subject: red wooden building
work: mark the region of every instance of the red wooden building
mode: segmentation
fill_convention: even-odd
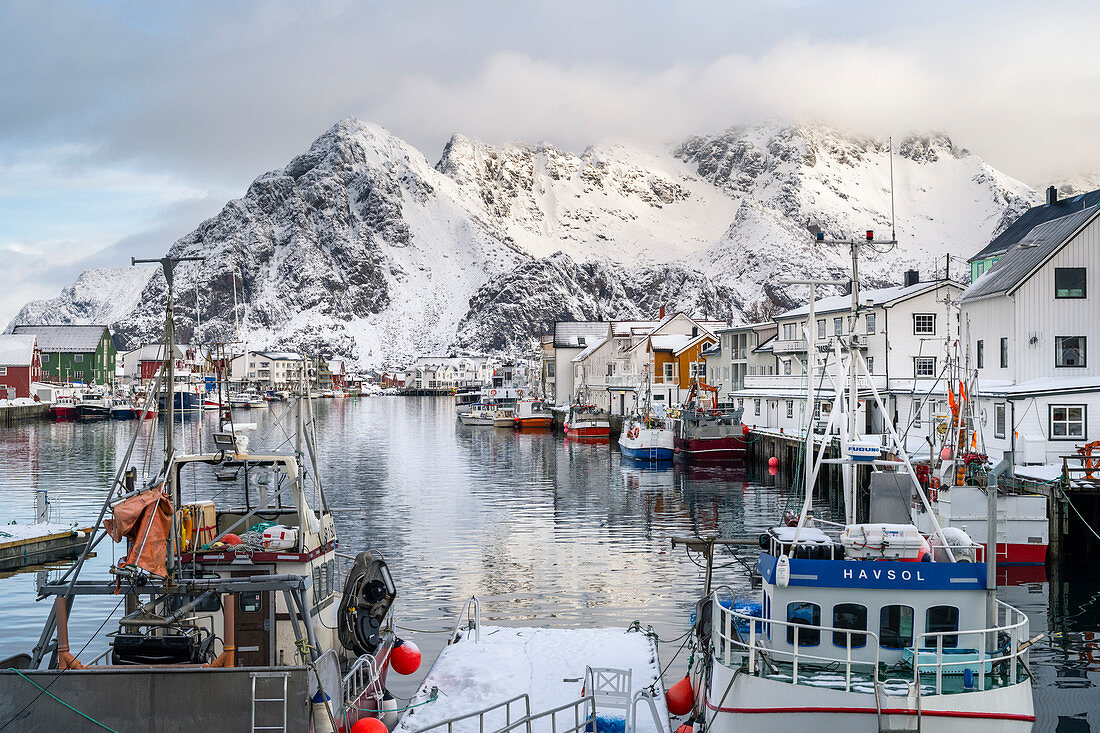
[[[41,359],[36,337],[32,334],[0,334],[0,399],[10,399],[27,398],[31,396],[30,383],[41,380]]]

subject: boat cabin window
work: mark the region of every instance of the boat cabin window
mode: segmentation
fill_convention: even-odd
[[[240,593],[238,597],[240,610],[247,613],[260,611],[262,608],[261,592],[255,592],[253,593]]]
[[[959,609],[952,606],[935,606],[927,609],[926,616],[926,633],[932,633],[958,631],[959,625]],[[958,638],[954,635],[944,635],[942,644],[944,648],[955,648],[958,644]],[[929,647],[936,647],[936,637],[926,637],[925,642]]]
[[[793,602],[787,604],[787,622],[814,627],[820,626],[820,607],[816,604],[805,602]],[[818,628],[798,629],[798,646],[815,646],[819,644],[820,638],[820,632]],[[787,644],[795,644],[795,629],[791,626],[787,626]]]
[[[880,624],[879,635],[881,647],[889,649],[903,649],[912,645],[913,641],[913,610],[910,606],[898,605],[883,606],[880,611]]]
[[[834,605],[832,626],[837,629],[865,631],[867,627],[867,609],[864,605],[849,603]],[[849,634],[839,631],[833,631],[833,645],[847,648],[849,635],[852,649],[866,646],[866,636],[862,634]]]

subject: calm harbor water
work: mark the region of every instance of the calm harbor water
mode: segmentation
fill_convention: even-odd
[[[386,556],[398,584],[398,622],[425,652],[424,672],[443,644],[443,634],[423,632],[451,627],[464,601],[474,594],[481,598],[483,622],[510,625],[625,626],[635,619],[653,626],[663,638],[678,637],[689,627],[692,608],[702,590],[703,573],[698,560],[671,546],[671,537],[716,532],[724,536],[755,536],[772,523],[789,501],[785,477],[738,468],[650,467],[630,464],[608,443],[575,443],[551,433],[523,433],[459,424],[450,398],[386,398],[323,400],[316,407],[322,479],[336,515],[343,553],[375,548]],[[1061,589],[1035,578],[1017,579],[999,594],[1030,615],[1032,633],[1049,632],[1031,651],[1040,731],[1100,731],[1100,566],[1067,569]],[[27,521],[33,516],[33,489],[48,488],[56,521],[91,523],[137,423],[31,423],[0,430],[0,522]],[[33,571],[0,578],[0,656],[28,650],[37,639],[47,608],[35,600]],[[92,636],[120,601],[113,597],[82,599],[74,609],[71,636],[77,650]],[[270,432],[269,448],[286,438],[274,421],[285,407],[238,414],[238,418],[257,423],[252,448]],[[217,418],[210,414],[183,422],[178,434],[186,450],[207,440]],[[722,559],[715,581],[750,594],[747,576],[733,557]],[[83,578],[102,577],[116,550],[103,544]],[[159,438],[142,437],[131,463],[141,468],[152,444],[159,456]],[[661,648],[672,680],[684,671],[674,645]],[[410,695],[422,674],[393,684],[398,695]],[[91,642],[82,659],[104,649],[101,643]],[[746,550],[743,561],[753,565],[756,553]]]

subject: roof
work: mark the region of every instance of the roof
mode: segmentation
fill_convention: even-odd
[[[628,336],[639,331],[646,332],[654,329],[660,322],[658,321],[612,321],[611,326],[613,335],[617,337]]]
[[[31,366],[36,342],[36,337],[32,334],[6,334],[0,336],[0,366],[8,367]]]
[[[692,338],[687,342],[674,352],[677,356],[681,354],[697,344],[709,338],[712,342],[716,342],[716,336],[713,334],[705,331]]]
[[[608,340],[604,337],[596,338],[571,360],[574,362],[579,362],[584,360]]]
[[[1095,216],[1100,210],[1100,206],[1093,206],[1062,217],[1046,221],[1030,230],[1018,243],[984,274],[977,279],[962,295],[961,301],[969,301],[1010,291],[1027,280],[1031,273],[1059,249],[1082,226]]]
[[[275,361],[302,361],[303,359],[302,355],[294,352],[280,352],[258,351],[257,352],[253,352],[255,355]]]
[[[578,338],[584,338],[586,342],[591,338],[607,336],[608,323],[603,321],[557,321],[554,325],[554,331],[553,344],[555,348],[582,348],[586,345],[579,342]]]
[[[106,325],[21,325],[13,327],[12,334],[33,334],[37,336],[40,351],[50,352],[89,353],[94,352],[98,349],[99,343],[107,327]]]
[[[944,285],[953,285],[961,289],[959,284],[946,280],[934,280],[914,284],[909,286],[894,286],[876,289],[861,289],[860,294],[861,304],[871,301],[877,306],[887,305]],[[824,297],[815,301],[815,315],[837,312],[847,312],[851,310],[851,294]],[[808,315],[809,311],[809,304],[777,315],[776,320]]]
[[[675,352],[688,345],[695,338],[689,335],[675,334],[660,334],[649,337],[650,348],[654,351],[670,351]]]
[[[1100,203],[1100,190],[1096,190],[1058,201],[1053,204],[1042,204],[1031,208],[1019,217],[985,247],[971,258],[971,262],[1007,252],[1023,240],[1032,229],[1046,222],[1072,214]]]
[[[700,353],[703,357],[716,356],[720,356],[722,350],[720,341],[703,348]]]
[[[1058,376],[1056,377],[1044,377],[1004,386],[991,386],[984,381],[980,383],[982,396],[1001,396],[1011,399],[1018,399],[1047,394],[1092,393],[1100,393],[1100,376],[1091,376],[1069,377]]]
[[[773,334],[773,335],[761,343],[753,349],[753,353],[763,353],[772,352],[777,338],[777,334]]]
[[[137,358],[139,362],[163,361],[163,357],[165,346],[164,344],[147,344],[137,348]],[[181,359],[187,346],[175,344],[174,347],[176,357]]]

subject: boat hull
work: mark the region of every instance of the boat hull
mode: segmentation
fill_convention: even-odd
[[[672,430],[662,428],[641,428],[636,426],[626,428],[619,438],[620,450],[624,456],[635,460],[646,461],[671,461],[674,457],[674,442]]]
[[[77,408],[80,419],[84,420],[95,419],[103,419],[109,417],[109,408],[105,406],[95,405],[81,405]]]
[[[130,420],[136,418],[136,412],[134,408],[130,407],[113,407],[110,412],[111,418],[119,420]]]
[[[514,419],[515,428],[521,430],[544,429],[549,429],[552,425],[552,417],[523,417]]]
[[[716,663],[705,703],[708,715],[714,717],[708,733],[803,733],[811,729],[877,733],[882,729],[919,730],[925,733],[966,733],[974,731],[1031,731],[1035,718],[1032,690],[1029,681],[981,691],[934,695],[881,695],[882,705],[881,720],[872,688],[865,691],[832,689],[805,684],[796,684],[739,673]]]
[[[56,420],[73,420],[77,418],[79,414],[78,409],[72,405],[67,405],[59,406],[55,405],[50,408],[50,415]]]
[[[743,435],[726,435],[709,437],[675,437],[675,452],[679,456],[696,460],[714,460],[737,461],[743,460],[746,450],[746,444]]]
[[[610,437],[610,423],[602,421],[595,421],[593,422],[579,422],[574,424],[566,423],[564,427],[565,433],[571,437]]]

